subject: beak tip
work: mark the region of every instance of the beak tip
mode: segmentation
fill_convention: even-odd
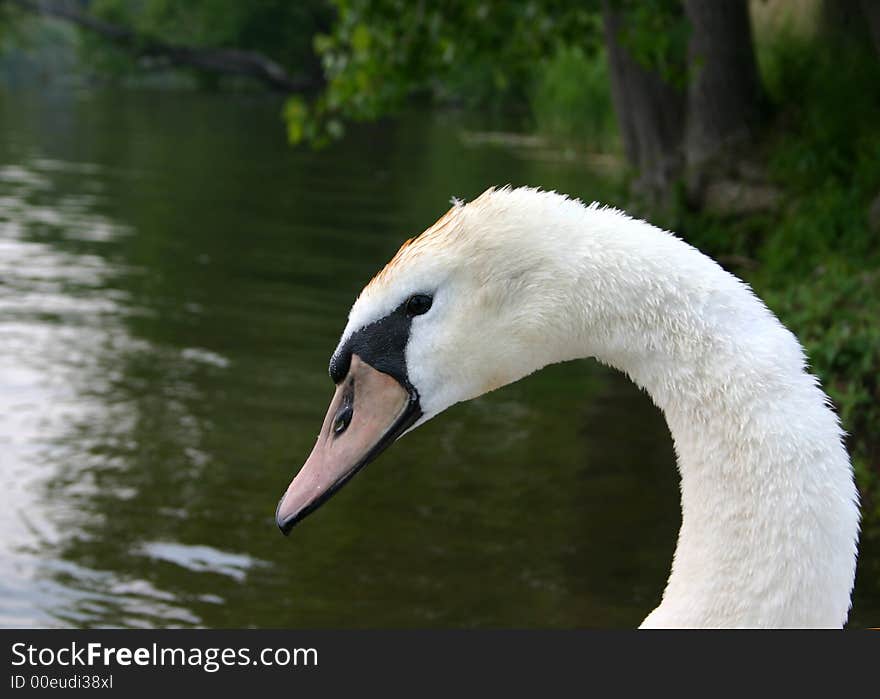
[[[288,516],[284,516],[280,514],[281,503],[280,501],[277,510],[276,508],[275,520],[276,524],[283,535],[288,536],[290,532],[300,518],[296,515]]]

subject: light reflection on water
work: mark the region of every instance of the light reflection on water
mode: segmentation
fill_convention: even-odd
[[[601,199],[603,185],[583,166],[460,138],[460,117],[414,115],[395,125],[365,129],[321,154],[291,150],[284,143],[275,102],[190,95],[111,93],[104,95],[18,95],[0,102],[0,626],[386,627],[391,626],[634,626],[656,604],[668,569],[678,520],[677,488],[668,433],[648,399],[615,374],[585,362],[552,367],[514,386],[451,411],[404,439],[285,540],[273,523],[274,504],[310,447],[331,393],[325,367],[354,295],[405,238],[425,227],[446,210],[449,196],[473,197],[491,183],[532,183]]]

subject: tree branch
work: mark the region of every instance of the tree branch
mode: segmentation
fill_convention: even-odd
[[[309,76],[292,76],[279,64],[259,52],[172,44],[139,35],[132,29],[105,21],[81,11],[71,4],[41,0],[5,0],[13,5],[27,12],[62,19],[101,36],[141,57],[164,58],[174,65],[198,68],[219,73],[249,77],[261,81],[274,90],[289,93],[308,91],[321,85],[319,80]]]

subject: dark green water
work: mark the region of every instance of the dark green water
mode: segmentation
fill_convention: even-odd
[[[355,294],[405,238],[422,230],[446,210],[450,195],[471,198],[492,183],[537,184],[593,199],[609,189],[585,164],[462,137],[461,117],[413,115],[393,124],[361,128],[330,150],[314,153],[286,147],[275,101],[181,94],[119,93],[0,96],[0,626],[408,627],[417,626],[634,627],[660,600],[679,521],[674,457],[665,424],[648,399],[622,378],[587,361],[557,366],[472,403],[455,407],[394,446],[286,540],[273,525],[275,504],[310,448],[333,390],[325,368]],[[880,604],[870,594],[856,604],[853,622],[869,625]]]

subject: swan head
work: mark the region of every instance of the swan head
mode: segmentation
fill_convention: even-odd
[[[543,207],[574,202],[552,193],[508,188],[488,191],[467,205],[457,203],[427,231],[405,243],[391,261],[365,287],[351,309],[348,322],[330,361],[330,375],[337,387],[314,448],[278,505],[275,520],[284,534],[324,502],[362,468],[402,435],[449,407],[515,381],[549,363],[570,358],[554,351],[552,319],[560,314],[548,312],[567,300],[555,297],[551,278],[565,273],[558,263],[547,264],[548,253],[533,226],[540,225]]]

